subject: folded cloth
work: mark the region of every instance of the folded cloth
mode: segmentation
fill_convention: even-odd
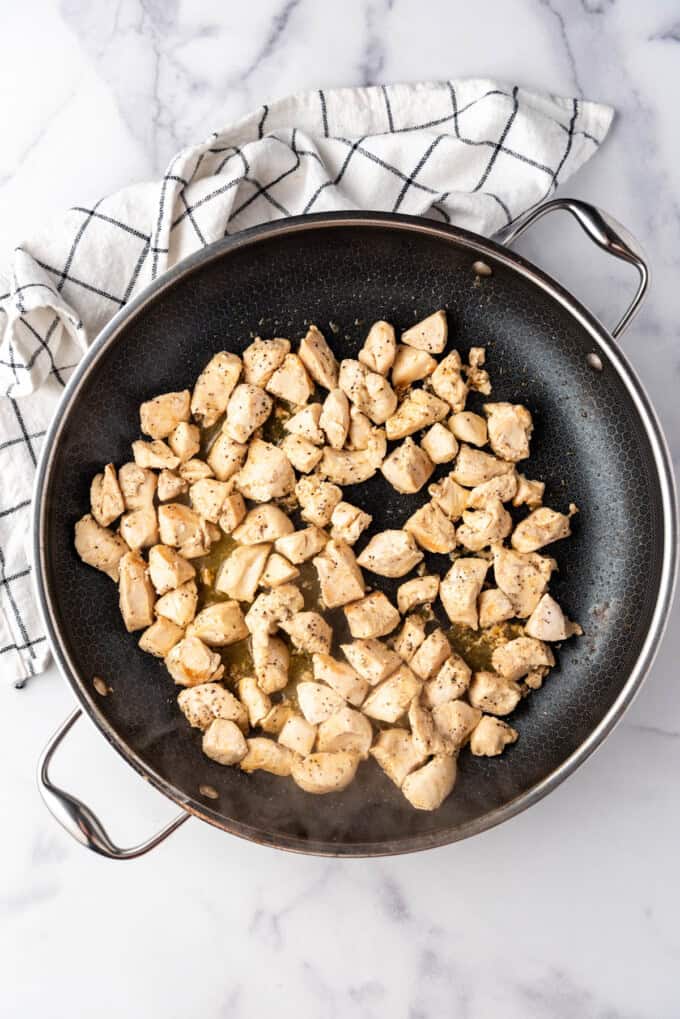
[[[0,659],[3,675],[18,684],[45,668],[49,650],[31,586],[29,518],[33,478],[43,436],[67,380],[86,348],[109,319],[145,286],[192,251],[252,225],[288,216],[333,210],[368,209],[426,216],[490,236],[549,195],[596,151],[612,121],[611,108],[574,98],[542,96],[484,79],[310,91],[266,105],[198,145],[181,150],[171,161],[162,180],[130,186],[88,207],[74,207],[49,229],[29,239],[13,253],[9,278],[1,286],[0,405]]]

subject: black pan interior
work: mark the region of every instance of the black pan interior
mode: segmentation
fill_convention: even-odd
[[[177,796],[220,825],[259,839],[340,852],[388,851],[447,840],[542,781],[574,752],[612,706],[637,658],[652,615],[660,576],[662,509],[650,445],[629,394],[602,352],[603,370],[596,373],[585,362],[594,340],[564,307],[510,267],[490,259],[494,275],[478,280],[471,268],[475,253],[448,237],[380,225],[310,226],[305,231],[260,239],[195,268],[136,315],[94,365],[66,422],[48,481],[47,582],[66,649],[77,669],[76,684],[95,702],[121,749],[127,747]],[[292,781],[220,767],[202,755],[197,730],[190,730],[175,705],[175,691],[163,666],[138,650],[135,637],[123,633],[115,588],[106,577],[80,564],[72,544],[73,524],[87,510],[90,479],[105,461],[126,462],[136,432],[139,402],[162,391],[190,387],[211,353],[224,348],[240,352],[254,335],[300,337],[311,320],[324,331],[339,357],[355,355],[372,320],[385,318],[404,328],[439,306],[448,310],[452,343],[465,354],[471,345],[486,345],[495,399],[521,401],[530,407],[536,424],[529,475],[546,480],[546,503],[564,511],[573,499],[580,508],[572,539],[552,547],[561,569],[550,588],[586,634],[559,651],[559,664],[542,689],[523,703],[512,718],[521,739],[500,758],[487,760],[462,753],[457,789],[437,813],[415,812],[372,761],[361,766],[356,782],[343,794],[313,798],[296,789]],[[373,513],[375,530],[398,525],[428,496],[399,497],[380,476],[359,491],[347,490],[347,496]],[[113,691],[105,700],[92,693],[92,676],[103,675]],[[201,784],[214,786],[220,799],[207,801],[198,791]]]

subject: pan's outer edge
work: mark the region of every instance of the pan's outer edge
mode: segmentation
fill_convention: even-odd
[[[513,817],[543,798],[576,770],[603,742],[633,701],[653,663],[668,620],[674,592],[678,561],[678,518],[672,462],[658,418],[643,387],[627,358],[603,325],[560,284],[530,262],[497,243],[470,232],[419,218],[383,213],[348,212],[302,216],[257,226],[215,243],[183,260],[144,290],[112,318],[87,351],[67,385],[56,414],[48,430],[36,474],[31,525],[34,587],[54,658],[85,711],[119,754],[158,790],[192,814],[232,834],[281,849],[316,855],[360,857],[394,855],[438,847],[481,833]],[[47,589],[45,534],[48,513],[45,493],[61,431],[89,370],[122,330],[148,304],[199,267],[243,247],[265,242],[270,238],[312,229],[346,227],[388,228],[434,236],[469,250],[473,259],[490,258],[517,272],[557,301],[589,333],[595,344],[604,350],[632,398],[652,448],[661,491],[663,514],[663,554],[661,582],[652,620],[637,661],[616,701],[596,728],[570,757],[538,784],[496,810],[465,825],[433,833],[374,843],[337,844],[267,833],[236,822],[226,823],[225,819],[201,802],[188,798],[145,764],[112,728],[78,676],[61,638]]]

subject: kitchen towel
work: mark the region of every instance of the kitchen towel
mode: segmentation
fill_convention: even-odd
[[[468,80],[312,91],[280,100],[211,135],[204,143],[183,149],[171,161],[162,180],[130,186],[88,207],[76,207],[12,252],[9,272],[0,279],[0,662],[3,677],[20,684],[46,667],[49,651],[32,590],[29,525],[33,478],[45,432],[64,386],[82,354],[108,320],[147,284],[192,252],[249,226],[291,215],[351,209],[370,209],[430,217],[490,236],[551,195],[560,184],[594,154],[608,131],[614,113],[609,107],[579,99],[540,95],[491,80]],[[135,437],[135,422],[129,422],[131,439]]]

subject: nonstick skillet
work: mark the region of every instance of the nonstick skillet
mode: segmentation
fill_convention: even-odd
[[[438,846],[480,832],[518,813],[556,786],[599,745],[632,700],[653,658],[669,610],[676,564],[677,524],[669,457],[655,415],[633,371],[614,339],[631,320],[648,282],[645,264],[626,232],[605,215],[579,201],[557,200],[536,210],[513,232],[512,240],[536,218],[560,208],[572,213],[597,244],[636,267],[641,281],[631,306],[611,334],[562,286],[508,248],[465,231],[410,217],[365,213],[307,216],[260,226],[213,245],[187,259],[137,297],[110,322],[75,371],[47,437],[37,477],[33,533],[37,591],[54,656],[82,705],[55,734],[40,763],[41,792],[58,820],[81,842],[104,855],[125,859],[149,850],[191,814],[253,841],[301,852],[351,856],[393,854]],[[326,333],[338,357],[355,357],[371,322],[383,317],[402,329],[440,306],[448,310],[452,346],[485,345],[496,399],[525,402],[535,418],[531,475],[546,481],[546,503],[564,510],[571,499],[580,506],[573,537],[558,548],[559,569],[550,590],[586,633],[558,651],[559,668],[512,716],[520,741],[500,758],[475,758],[463,752],[455,791],[437,812],[415,812],[372,760],[361,767],[354,783],[341,794],[312,798],[291,783],[265,773],[247,775],[209,760],[178,709],[167,671],[141,651],[120,623],[116,589],[107,577],[83,566],[73,548],[73,524],[87,509],[90,480],[102,463],[128,460],[140,402],[159,392],[190,387],[209,357],[220,348],[241,352],[253,335],[300,337],[311,320]],[[53,752],[81,711],[85,711],[124,758],[183,809],[181,815],[162,832],[134,849],[119,849],[87,807],[52,783],[47,769]],[[374,530],[398,526],[415,508],[378,476],[354,494],[374,517]],[[94,676],[103,676],[113,692],[102,698],[92,685]],[[481,276],[472,264],[482,261],[492,274]]]

